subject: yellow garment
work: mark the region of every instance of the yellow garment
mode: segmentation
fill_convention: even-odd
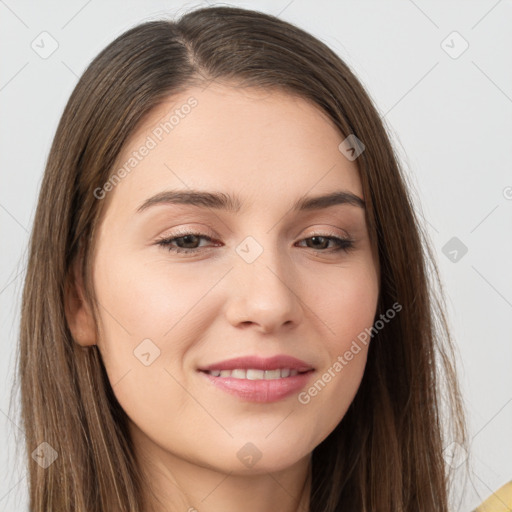
[[[511,480],[495,492],[476,508],[473,512],[512,512],[512,482]]]

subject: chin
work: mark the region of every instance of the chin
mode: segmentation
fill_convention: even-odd
[[[215,449],[208,456],[209,467],[226,473],[245,475],[250,474],[262,474],[284,470],[293,466],[305,458],[309,458],[314,446],[306,446],[301,439],[290,436],[277,436],[271,440],[272,434],[265,440],[265,435],[259,434],[258,437],[247,436],[246,440],[242,441],[238,439],[229,441],[229,445],[221,446],[221,443],[213,443]]]

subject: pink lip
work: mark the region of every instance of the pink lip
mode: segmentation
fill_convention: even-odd
[[[278,355],[270,358],[263,358],[255,356],[241,357],[230,359],[199,368],[200,371],[223,370],[246,369],[275,370],[275,369],[284,368],[296,369],[301,372],[315,369],[311,365],[303,361],[293,357],[285,355]]]
[[[305,362],[290,356],[280,355],[269,358],[262,358],[253,356],[230,359],[204,367],[199,369],[200,373],[214,385],[224,391],[239,397],[245,401],[263,403],[275,402],[299,391],[304,388],[314,370],[312,366]],[[216,377],[205,372],[214,370],[252,369],[269,370],[288,368],[301,372],[294,376],[268,380],[261,380],[239,379],[228,377]]]
[[[227,377],[221,378],[202,372],[201,373],[214,385],[226,392],[237,396],[245,401],[264,403],[274,402],[284,398],[297,392],[304,388],[312,373],[312,370],[304,373],[300,373],[294,376],[283,378],[268,380],[259,380],[239,379]]]

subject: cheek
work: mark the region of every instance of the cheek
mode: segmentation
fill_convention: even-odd
[[[189,401],[181,386],[189,387],[183,367],[192,344],[199,340],[217,313],[212,302],[204,299],[222,276],[223,272],[198,274],[192,265],[170,266],[164,255],[150,262],[104,251],[95,264],[94,284],[98,299],[101,318],[101,336],[98,344],[107,373],[117,399],[130,418],[137,423],[140,418],[157,422],[174,417],[177,410],[183,409]]]
[[[325,326],[324,332],[328,333],[325,342],[325,346],[333,358],[348,349],[352,341],[362,332],[373,324],[377,308],[379,290],[377,277],[374,267],[368,262],[363,260],[346,267],[338,268],[335,276],[331,275],[329,280],[324,280],[324,284],[320,287],[316,286],[316,291],[309,299],[314,306],[315,311]],[[314,289],[313,283],[309,289]]]
[[[170,266],[165,256],[148,261],[136,256],[123,258],[120,254],[112,255],[106,253],[96,264],[95,285],[101,305],[105,344],[125,351],[130,346],[132,351],[141,341],[148,338],[167,352],[179,352],[181,348],[179,332],[192,331],[199,328],[204,312],[201,301],[218,280],[218,276],[211,273],[199,276],[193,266],[179,265]],[[167,346],[169,338],[173,338],[172,346]],[[110,261],[116,261],[114,266]]]
[[[317,376],[299,396],[299,402],[310,411],[312,417],[322,417],[322,434],[326,435],[331,432],[343,417],[358,389],[365,369],[371,330],[376,314],[379,293],[377,277],[372,266],[363,264],[341,269],[334,285],[324,286],[311,299],[317,306],[322,323],[326,326],[323,347],[326,355],[325,364],[318,372]]]
[[[343,350],[362,332],[367,328],[372,326],[376,313],[378,297],[378,290],[374,283],[361,281],[347,283],[345,288],[341,294],[338,304],[337,314],[333,312],[334,330],[339,341],[336,344],[338,350]]]

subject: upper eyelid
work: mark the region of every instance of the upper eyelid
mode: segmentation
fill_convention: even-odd
[[[203,226],[198,228],[192,227],[184,227],[174,228],[177,230],[166,235],[165,238],[178,237],[190,234],[194,234],[204,236],[208,236],[211,238],[220,238],[221,236],[216,234],[206,226]],[[321,222],[316,224],[311,224],[300,230],[305,231],[312,229],[314,233],[321,232],[326,233],[325,236],[351,237],[349,230],[340,227],[334,226],[324,223],[326,227],[312,228]],[[355,230],[360,230],[356,225]],[[354,229],[350,229],[350,231],[354,231]],[[338,230],[341,234],[337,234]],[[232,235],[232,230],[229,230]],[[294,236],[295,238],[298,234]]]
[[[188,230],[182,230],[172,233],[158,237],[157,240],[172,240],[184,237],[188,235],[192,235],[197,236],[201,238],[205,238],[209,239],[213,241],[218,237],[213,234],[199,230],[190,229]],[[301,239],[308,238],[316,236],[333,237],[340,238],[352,238],[348,233],[344,234],[339,234],[333,231],[318,229],[312,233],[307,236],[303,236]]]

